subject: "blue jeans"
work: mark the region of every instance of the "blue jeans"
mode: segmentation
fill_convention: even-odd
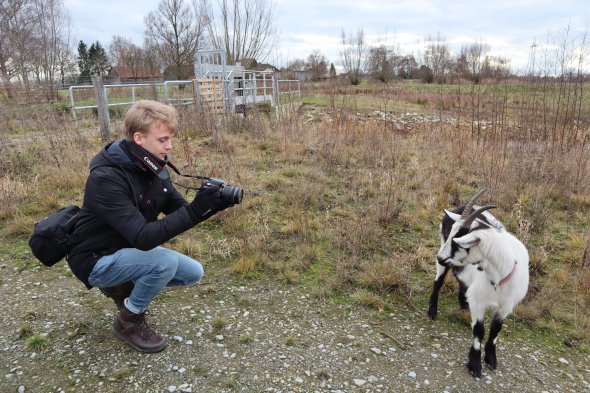
[[[131,312],[140,313],[147,309],[149,304],[164,287],[190,285],[195,283],[203,277],[204,273],[202,265],[194,259],[172,250],[161,247],[157,247],[147,251],[131,248],[124,248],[110,255],[104,256],[98,260],[89,277],[89,283],[94,287],[112,287],[126,282],[133,281],[135,285],[128,300],[127,307]]]

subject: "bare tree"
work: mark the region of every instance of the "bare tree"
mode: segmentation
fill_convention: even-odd
[[[396,71],[397,76],[403,79],[409,79],[413,77],[416,73],[418,68],[418,64],[415,59],[413,55],[399,55],[394,57],[394,68]]]
[[[373,78],[382,82],[387,83],[395,77],[394,64],[395,57],[393,50],[389,49],[384,45],[380,45],[379,47],[374,47],[369,50],[369,55],[367,61],[367,71]]]
[[[340,53],[343,68],[352,84],[356,85],[360,84],[362,71],[361,66],[365,50],[365,39],[363,30],[361,27],[355,34],[351,33],[347,35],[342,29],[341,38],[342,47]]]
[[[506,58],[495,56],[486,56],[481,72],[481,79],[491,79],[495,81],[503,80],[509,77],[511,73],[510,66],[510,61]]]
[[[146,58],[144,49],[131,42],[130,40],[120,36],[114,36],[109,47],[109,55],[114,65],[118,67],[128,69],[133,77],[137,77],[141,74],[145,75],[147,73],[152,74],[150,67],[146,66]]]
[[[108,54],[114,66],[121,66],[125,65],[128,51],[130,47],[134,44],[128,39],[118,35],[114,35],[108,47]]]
[[[38,83],[43,85],[47,89],[46,93],[49,98],[55,94],[54,89],[54,84],[60,71],[60,55],[66,54],[64,46],[69,47],[70,27],[70,19],[69,15],[64,7],[62,0],[32,0],[32,5],[36,23],[35,26],[33,39],[30,43],[35,49],[31,58],[31,68],[35,76]]]
[[[232,64],[238,61],[255,60],[262,62],[266,60],[277,39],[277,31],[275,25],[275,16],[272,2],[265,0],[215,0],[216,7],[209,1],[208,12],[208,32],[212,45],[216,48],[225,50],[228,63]]]
[[[476,84],[480,83],[482,76],[482,71],[487,59],[487,54],[490,50],[490,45],[480,42],[475,42],[471,44],[463,47],[462,46],[460,56],[457,63],[459,73]]]
[[[448,70],[450,61],[450,52],[445,39],[439,32],[436,37],[428,36],[425,41],[425,49],[424,49],[422,62],[432,73],[432,77],[434,81],[441,82],[445,82],[445,76]]]
[[[144,49],[144,59],[143,63],[146,69],[151,77],[156,77],[161,75],[161,71],[165,68],[164,66],[164,62],[161,58],[155,44],[146,37],[144,40],[143,51]]]
[[[290,61],[286,67],[285,68],[286,70],[295,71],[300,71],[305,69],[306,61],[303,59],[295,59],[291,61]]]
[[[27,86],[31,77],[48,89],[45,93],[50,93],[47,97],[51,98],[55,82],[61,71],[66,72],[67,54],[71,54],[70,41],[70,30],[69,16],[64,7],[62,0],[5,0],[0,3],[0,74],[3,80],[8,82],[16,77]]]
[[[314,50],[308,57],[305,66],[305,68],[311,72],[311,79],[315,81],[319,80],[321,77],[326,75],[328,71],[327,61],[324,55],[318,50]]]
[[[4,81],[8,82],[17,77],[24,82],[28,82],[29,66],[29,61],[31,53],[29,43],[33,36],[33,28],[35,20],[30,1],[28,0],[9,0],[0,2],[0,73]]]
[[[152,11],[145,17],[146,31],[146,39],[150,47],[156,50],[159,57],[162,61],[163,65],[170,75],[177,79],[187,79],[191,73],[193,67],[195,55],[202,37],[204,28],[203,19],[199,16],[195,17],[190,7],[185,4],[184,0],[161,0],[156,11]]]
[[[74,53],[72,45],[71,32],[70,19],[68,18],[67,22],[68,26],[65,33],[63,37],[57,48],[57,63],[59,75],[59,79],[64,86],[66,82],[66,76],[75,74],[77,70],[76,61],[76,57]]]

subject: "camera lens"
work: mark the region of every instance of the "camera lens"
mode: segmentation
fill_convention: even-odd
[[[229,186],[225,185],[221,190],[221,198],[225,201],[232,204],[240,204],[242,200],[243,196],[243,191],[242,189],[238,187]]]

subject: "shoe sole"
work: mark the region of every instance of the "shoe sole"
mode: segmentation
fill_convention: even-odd
[[[161,346],[157,347],[150,348],[140,347],[135,344],[127,339],[124,335],[119,332],[112,325],[111,330],[113,334],[113,335],[134,349],[140,352],[147,353],[154,353],[159,352],[165,349],[166,348],[168,343],[166,339],[165,340]]]

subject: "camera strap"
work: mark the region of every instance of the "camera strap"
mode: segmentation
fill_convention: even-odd
[[[184,177],[197,179],[204,180],[208,180],[211,178],[197,175],[191,175],[183,174],[169,161],[168,160],[167,164],[170,168],[174,170],[177,174]]]
[[[127,142],[126,146],[131,156],[143,166],[155,174],[159,179],[164,180],[170,179],[170,175],[165,167],[169,167],[180,176],[190,178],[204,180],[208,180],[211,178],[197,175],[189,175],[181,173],[168,159],[162,160],[156,157],[145,149],[133,142]],[[171,180],[173,184],[177,185],[186,189],[198,190],[201,188],[191,187],[177,183]]]
[[[156,157],[151,153],[142,147],[133,142],[126,142],[126,146],[129,152],[134,159],[150,171],[157,175],[160,179],[165,180],[169,179],[169,174],[165,167],[168,163],[167,158],[166,160],[162,160]]]
[[[169,160],[168,162],[168,166],[176,172],[179,176],[190,178],[202,180],[211,180],[209,179],[211,178],[202,176],[196,175],[189,175],[181,173]],[[185,185],[172,181],[172,183],[183,188],[187,190],[191,190],[198,191],[202,188],[200,187],[193,187]]]

